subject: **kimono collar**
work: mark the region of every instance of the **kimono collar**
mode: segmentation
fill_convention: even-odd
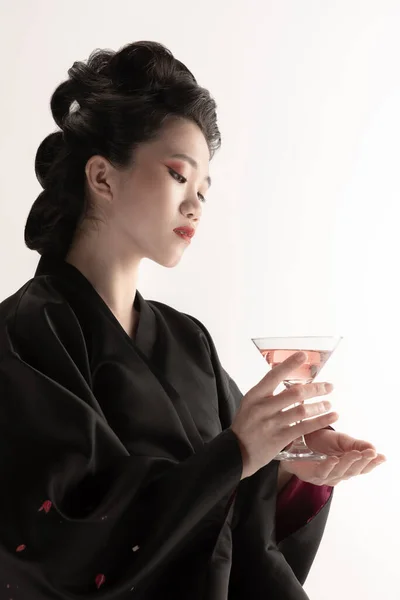
[[[63,259],[53,255],[43,255],[40,259],[35,273],[35,277],[50,275],[57,278],[62,283],[67,284],[68,288],[73,288],[74,292],[84,296],[102,311],[106,317],[112,320],[120,329],[122,334],[136,347],[137,347],[149,358],[156,339],[156,333],[157,331],[155,314],[150,305],[137,289],[133,305],[136,310],[139,314],[139,321],[135,337],[132,341],[115,316],[94,287],[81,271],[74,266]]]

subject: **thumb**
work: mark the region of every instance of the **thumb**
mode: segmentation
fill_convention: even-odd
[[[376,452],[376,448],[375,447],[372,443],[362,440],[355,440],[354,447],[354,449],[359,451],[362,452],[362,451],[370,449]]]
[[[371,443],[364,440],[358,440],[344,433],[340,433],[338,436],[338,444],[344,452],[349,452],[355,450],[361,452],[370,449],[376,452],[375,447]]]

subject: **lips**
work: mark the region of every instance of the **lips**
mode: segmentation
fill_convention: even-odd
[[[195,232],[195,229],[190,227],[179,227],[175,229],[174,228],[174,232],[182,235],[189,238],[190,239],[194,236]]]

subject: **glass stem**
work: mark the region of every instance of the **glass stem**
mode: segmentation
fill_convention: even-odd
[[[309,451],[309,449],[305,441],[304,435],[303,435],[293,441],[290,447],[290,452],[294,452],[301,451],[299,452],[305,451],[303,450]]]

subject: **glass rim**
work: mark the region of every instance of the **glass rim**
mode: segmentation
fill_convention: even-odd
[[[263,339],[344,339],[343,336],[336,335],[316,336],[300,336],[296,335],[294,336],[268,336],[250,337],[251,341],[255,341]]]
[[[312,351],[320,350],[321,351],[328,351],[333,353],[343,340],[343,336],[269,336],[263,337],[251,338],[251,342],[256,346],[258,350],[275,350]]]

